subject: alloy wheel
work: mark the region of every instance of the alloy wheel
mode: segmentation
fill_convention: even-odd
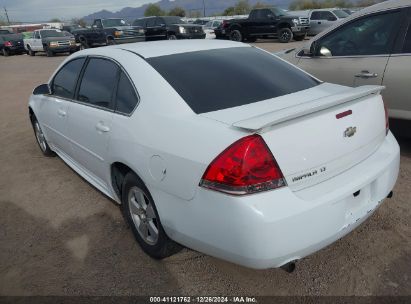
[[[148,197],[143,190],[135,186],[130,189],[128,196],[128,201],[130,213],[134,224],[136,229],[141,237],[146,243],[150,245],[154,245],[157,243],[159,235],[159,230],[158,223],[154,209],[152,203]]]

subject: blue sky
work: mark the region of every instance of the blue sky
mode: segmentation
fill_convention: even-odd
[[[3,7],[6,7],[11,21],[47,21],[52,18],[66,19],[70,19],[73,17],[81,17],[100,10],[105,9],[111,11],[117,11],[124,7],[137,7],[150,2],[157,2],[157,0],[0,0],[0,18],[5,19],[4,11]]]

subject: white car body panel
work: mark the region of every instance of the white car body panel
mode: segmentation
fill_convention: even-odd
[[[115,201],[122,203],[112,186],[111,165],[120,161],[141,177],[154,199],[163,227],[170,238],[184,245],[211,255],[253,268],[278,267],[290,261],[299,259],[324,247],[353,230],[373,212],[393,188],[399,171],[399,146],[390,132],[386,137],[384,111],[377,87],[355,100],[300,117],[288,120],[269,127],[262,120],[263,129],[258,131],[267,143],[289,182],[289,187],[243,196],[233,196],[199,187],[199,182],[207,167],[215,157],[235,141],[254,132],[231,124],[265,113],[270,103],[266,100],[249,105],[196,115],[169,83],[142,58],[218,48],[249,47],[240,43],[204,40],[200,41],[173,41],[142,43],[85,50],[70,56],[66,61],[88,55],[111,57],[126,69],[140,96],[140,102],[132,114],[128,116],[87,107],[80,103],[70,102],[65,119],[56,119],[59,105],[45,111],[51,102],[47,97],[31,96],[29,105],[37,117],[51,147],[70,166],[89,182]],[[277,98],[275,105],[284,105],[291,100],[298,103],[327,97],[331,99],[336,93],[347,92],[348,88],[325,83],[307,90]],[[309,182],[292,183],[292,177],[324,163],[331,168],[325,175]],[[44,121],[59,121],[68,126],[60,131],[66,134],[70,149],[57,144],[51,130]],[[345,120],[336,121],[335,115],[348,107],[358,113]],[[355,124],[360,129],[358,137],[344,138],[342,131]],[[107,133],[95,128],[102,121],[110,129]],[[351,145],[343,147],[344,140],[351,140]],[[354,198],[353,193],[359,190],[361,194]],[[363,118],[367,112],[373,119]]]

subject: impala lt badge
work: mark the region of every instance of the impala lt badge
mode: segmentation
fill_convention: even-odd
[[[358,127],[348,127],[344,132],[344,137],[350,137],[354,136],[355,132],[356,134],[357,128]]]

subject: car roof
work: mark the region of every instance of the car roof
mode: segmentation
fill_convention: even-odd
[[[359,11],[359,12],[364,13],[369,13],[378,11],[383,10],[397,8],[411,6],[411,1],[409,0],[388,0],[365,8]]]
[[[112,46],[109,48],[115,48],[133,52],[145,58],[149,58],[184,53],[207,50],[216,49],[220,49],[238,47],[251,47],[250,45],[237,42],[229,41],[205,39],[201,40],[198,39],[194,40],[168,40],[164,41],[142,42],[127,44]],[[95,50],[104,49],[105,48],[99,48]]]

